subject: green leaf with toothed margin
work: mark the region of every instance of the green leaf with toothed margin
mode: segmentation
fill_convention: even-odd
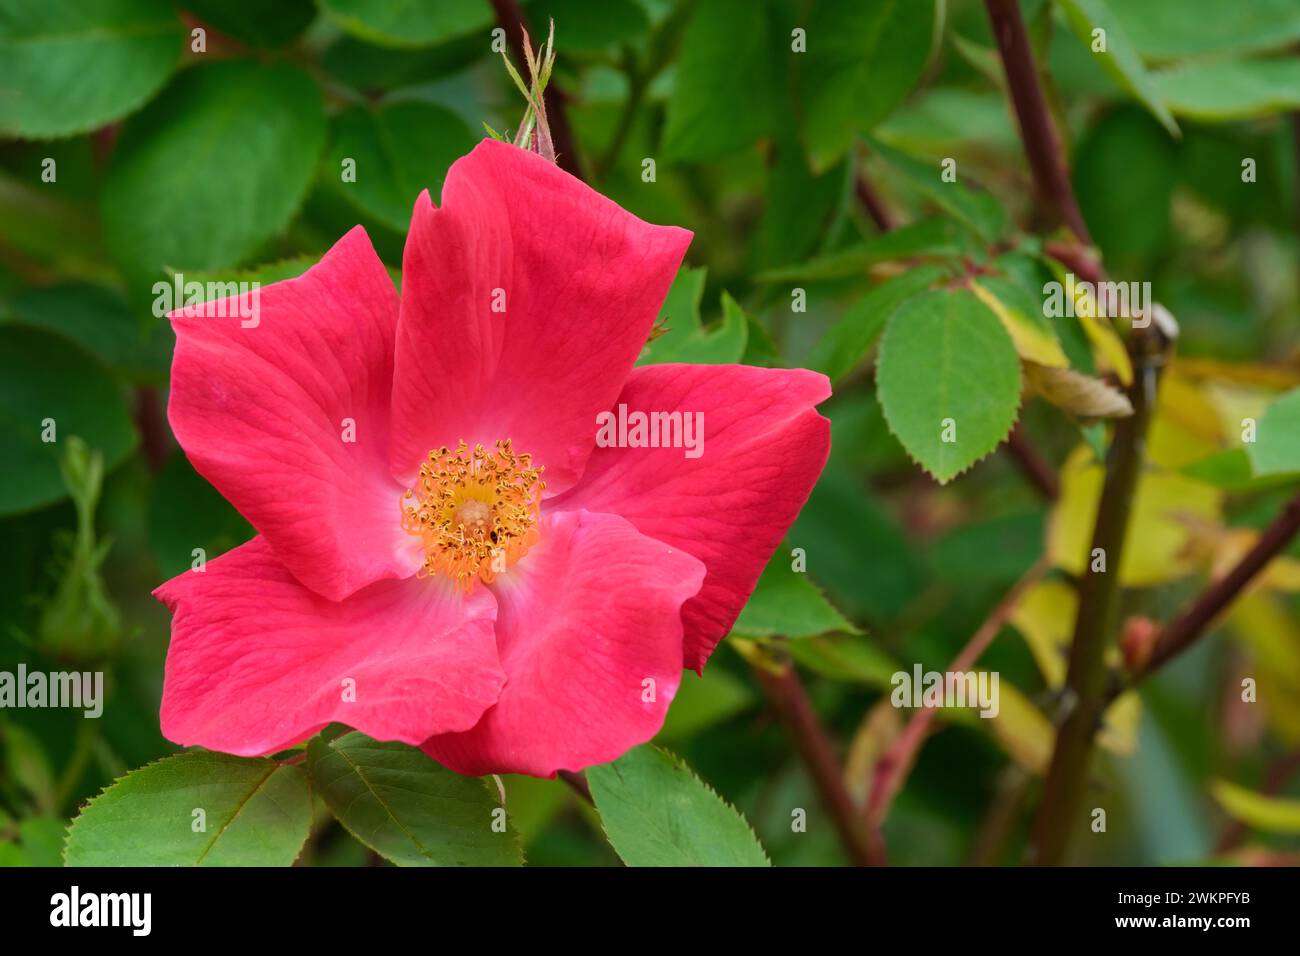
[[[881,341],[877,362],[877,389],[886,423],[911,456],[942,484],[947,482],[996,448],[1016,422],[1020,399],[1020,363],[1014,344],[997,317],[965,287],[924,292],[899,308],[889,321]]]
[[[707,269],[684,268],[679,271],[661,309],[660,327],[663,331],[648,342],[637,364],[683,363],[694,364],[732,364],[740,361],[746,349],[750,322],[745,313],[730,295],[724,291],[721,297],[722,321],[705,326],[700,317],[700,306]]]
[[[746,820],[700,779],[681,760],[666,751],[643,744],[611,763],[587,769],[587,778],[604,830],[619,857],[629,866],[771,866],[770,861]]]
[[[443,767],[416,748],[397,742],[379,742],[355,731],[332,740],[314,737],[307,747],[307,768],[317,791],[345,828],[364,844],[400,866],[516,866],[522,864],[522,852],[517,833],[505,818],[495,787],[483,778],[462,776]]]
[[[876,342],[888,320],[898,308],[912,296],[923,291],[946,274],[941,266],[929,265],[912,268],[873,288],[847,310],[814,346],[807,363],[809,367],[821,371],[837,383],[857,366]]]
[[[858,629],[833,606],[806,574],[793,571],[789,549],[779,548],[764,570],[753,592],[733,626],[736,633],[754,637],[781,635],[792,638],[811,636],[834,632],[857,633]]]
[[[188,751],[147,765],[120,778],[90,802],[72,822],[65,842],[64,861],[70,866],[292,866],[310,831],[311,801],[306,776],[298,766],[284,766],[266,758],[251,759],[204,751]]]

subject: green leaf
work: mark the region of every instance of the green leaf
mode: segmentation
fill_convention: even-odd
[[[1270,833],[1289,834],[1300,834],[1300,800],[1269,796],[1248,790],[1224,780],[1216,780],[1211,783],[1211,792],[1229,816],[1255,829]]]
[[[1069,362],[1053,327],[1044,314],[1042,306],[1025,288],[1013,279],[1004,276],[990,275],[971,282],[971,290],[998,318],[1014,343],[1019,355],[1026,360],[1050,367],[1063,368],[1069,366]]]
[[[1169,242],[1173,185],[1178,177],[1178,150],[1163,130],[1144,112],[1128,105],[1108,111],[1083,137],[1075,152],[1073,178],[1074,186],[1089,229],[1108,261],[1156,256],[1165,250]]]
[[[661,309],[661,323],[667,330],[649,342],[637,364],[656,364],[672,362],[699,364],[729,364],[738,362],[744,354],[748,337],[748,319],[738,304],[726,292],[722,294],[722,321],[706,328],[701,322],[700,305],[707,270],[683,268],[677,275]]]
[[[1145,67],[1144,63],[1121,24],[1112,12],[1107,0],[1056,0],[1064,11],[1069,25],[1086,49],[1093,50],[1093,30],[1104,30],[1105,52],[1092,54],[1101,58],[1101,65],[1118,84],[1142,103],[1173,136],[1181,135],[1179,129]]]
[[[63,865],[62,854],[64,835],[64,824],[62,820],[50,817],[32,817],[22,821],[19,825],[20,842],[26,861],[23,865],[41,867],[58,867]]]
[[[1141,52],[1148,57],[1164,60],[1215,53],[1253,51],[1284,48],[1300,39],[1300,7],[1291,0],[1197,0],[1122,0],[1113,5],[1113,12]]]
[[[808,281],[825,281],[865,275],[871,267],[885,262],[922,258],[945,259],[959,257],[964,251],[958,240],[957,231],[949,220],[929,217],[800,264],[773,269],[761,273],[755,278],[767,282]]]
[[[683,672],[682,680],[658,737],[665,740],[684,740],[747,709],[756,702],[756,694],[748,683],[734,674],[717,666],[706,668],[702,676],[688,670]]]
[[[359,209],[401,233],[408,229],[416,196],[426,187],[437,202],[448,167],[459,157],[471,150],[478,140],[459,117],[442,107],[415,100],[385,104],[353,106],[334,120],[333,142],[329,152],[327,175]],[[348,159],[355,160],[355,182],[342,181],[342,163]]]
[[[488,30],[494,21],[493,11],[486,0],[438,0],[434,2],[411,2],[407,0],[317,0],[323,12],[350,33],[376,44],[401,47],[420,47],[432,45],[479,31],[483,32],[485,50],[490,42]]]
[[[0,135],[40,138],[67,136],[95,129],[138,108],[161,88],[179,60],[186,35],[174,10],[164,0],[99,0],[89,3],[66,0],[12,0],[0,7]]]
[[[816,344],[807,361],[809,367],[824,372],[835,383],[857,367],[875,343],[887,321],[904,302],[928,288],[945,275],[945,270],[937,266],[924,266],[911,269],[875,287],[850,307]]]
[[[259,245],[282,230],[302,200],[312,178],[324,142],[325,124],[319,89],[307,73],[283,63],[264,65],[241,61],[226,61],[195,67],[184,72],[159,99],[127,125],[107,173],[102,208],[105,236],[128,275],[154,278],[165,266],[193,270],[225,268],[249,257]]]
[[[992,451],[1008,435],[1016,420],[1020,396],[1020,366],[1015,346],[997,318],[968,290],[958,288],[922,293],[897,310],[886,327],[877,358],[877,386],[882,409],[890,429],[917,462],[943,484]]]
[[[111,279],[116,277],[116,271],[109,264],[100,237],[85,228],[85,223],[94,218],[94,207],[88,203],[75,202],[54,194],[34,176],[18,177],[0,170],[0,240],[40,261],[54,263],[63,275]]]
[[[846,164],[816,176],[809,170],[803,150],[792,133],[774,144],[775,159],[770,163],[765,190],[765,207],[755,240],[756,261],[760,266],[773,267],[800,260],[810,254],[835,226],[848,204],[854,201],[846,178],[851,171]]]
[[[66,338],[50,332],[16,325],[0,325],[0,446],[5,447],[5,467],[0,475],[0,515],[25,511],[63,499],[68,494],[58,466],[63,440],[75,434],[102,453],[106,472],[122,463],[135,447],[136,434],[119,389],[102,365]],[[55,440],[47,443],[42,437],[51,433]]]
[[[598,15],[593,15],[589,0],[528,0],[526,11],[526,18],[540,34],[545,34],[551,19],[556,23],[556,46],[567,53],[603,50],[617,43],[633,41],[649,32],[649,21],[644,9],[633,0],[602,0]]]
[[[1006,228],[1007,222],[1006,212],[998,199],[990,193],[965,185],[959,171],[955,182],[945,182],[942,178],[942,168],[938,163],[924,162],[876,141],[872,147],[889,165],[899,172],[918,190],[986,243],[992,243],[999,239]]]
[[[3,762],[4,780],[14,782],[41,810],[54,811],[57,803],[56,794],[57,790],[53,769],[39,740],[29,731],[20,725],[6,721],[0,724],[0,740],[3,744]]]
[[[252,759],[201,751],[190,751],[152,763],[115,781],[81,811],[69,827],[64,856],[68,866],[292,866],[308,836],[311,822],[311,800],[306,778],[299,766],[282,766],[269,759]]]
[[[1300,389],[1296,389],[1275,400],[1265,412],[1258,424],[1255,442],[1248,444],[1247,449],[1256,475],[1260,476],[1300,472]]]
[[[462,776],[444,768],[416,748],[396,742],[379,742],[355,731],[333,740],[314,737],[308,744],[307,766],[317,791],[341,823],[361,842],[400,866],[509,866],[522,864],[522,853],[517,834],[507,820],[504,833],[493,827],[503,812],[493,787],[485,779]]]
[[[792,640],[786,645],[792,659],[799,665],[833,680],[854,682],[877,688],[889,687],[893,676],[898,670],[898,664],[885,652],[863,635],[847,634],[809,637]]]
[[[807,28],[807,52],[794,54],[803,105],[803,137],[815,168],[825,169],[845,154],[856,133],[866,133],[887,116],[915,86],[926,66],[935,32],[935,5],[927,0],[822,0],[812,6]]]
[[[821,634],[833,631],[856,633],[858,629],[835,609],[806,574],[792,570],[788,551],[781,547],[769,562],[733,627],[734,632],[748,636],[763,637],[778,635],[794,638]]]
[[[309,0],[276,0],[273,15],[269,14],[265,0],[185,0],[184,6],[202,22],[231,37],[259,47],[274,47],[286,44],[301,34],[315,18],[317,7]]]
[[[619,857],[630,866],[770,866],[770,862],[746,820],[697,777],[677,757],[657,748],[641,745],[614,762],[587,769],[587,779],[605,832]]]
[[[743,148],[773,128],[773,106],[778,94],[773,78],[768,20],[763,9],[749,0],[713,0],[695,5],[682,42],[673,91],[668,103],[662,149],[668,161],[694,161],[716,157]]]
[[[1300,57],[1237,59],[1187,63],[1153,74],[1153,79],[1161,95],[1174,113],[1202,121],[1213,122],[1264,117],[1300,108]]]
[[[102,361],[117,377],[135,384],[161,384],[166,381],[174,338],[167,320],[151,318],[143,327],[126,302],[119,294],[103,287],[84,283],[68,283],[59,285],[27,288],[13,299],[7,319],[58,333],[80,344]]]

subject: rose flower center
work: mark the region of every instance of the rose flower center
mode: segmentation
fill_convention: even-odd
[[[422,541],[425,557],[418,576],[443,574],[453,579],[462,590],[471,591],[476,579],[490,583],[537,543],[541,494],[546,484],[540,480],[543,467],[533,467],[530,454],[515,455],[509,439],[502,439],[490,451],[478,443],[471,451],[463,440],[454,451],[444,447],[431,451],[420,467],[414,486],[405,492],[400,503],[402,528]]]

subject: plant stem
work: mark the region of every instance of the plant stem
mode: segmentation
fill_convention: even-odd
[[[897,794],[902,788],[915,763],[918,752],[937,713],[937,708],[923,707],[916,710],[900,735],[876,762],[870,788],[866,815],[873,832],[882,825]],[[1041,580],[1051,566],[1047,558],[1040,558],[999,601],[949,666],[949,672],[967,672],[973,667],[1010,617],[1026,593]]]
[[[879,861],[867,823],[857,810],[845,786],[841,766],[830,739],[820,722],[793,665],[787,664],[779,675],[756,665],[754,672],[760,684],[786,724],[817,789],[824,807],[831,816],[845,850],[855,866],[868,866]]]
[[[1018,0],[984,0],[1000,53],[1027,155],[1036,184],[1049,206],[1080,240],[1090,246],[1092,242],[1072,189],[1059,139],[1045,100],[1020,9]]]
[[[165,463],[170,452],[170,432],[165,417],[158,391],[151,386],[140,386],[135,393],[135,421],[141,437],[141,446],[150,472],[157,473]]]
[[[872,220],[881,232],[888,232],[896,228],[896,223],[892,214],[871,182],[866,176],[865,171],[860,169],[855,178],[855,191],[858,198]]]
[[[556,162],[564,170],[579,179],[584,179],[572,130],[569,124],[563,98],[553,80],[547,86],[543,95],[545,108],[556,153]],[[524,52],[523,36],[527,25],[518,0],[491,0],[498,24],[505,30],[507,39],[521,75],[527,76],[527,64]]]
[[[1254,577],[1300,533],[1300,494],[1296,494],[1259,537],[1255,544],[1228,573],[1205,589],[1186,610],[1161,630],[1142,669],[1131,676],[1127,683],[1119,682],[1110,688],[1109,695],[1112,699],[1128,687],[1139,682],[1183,652],[1207,631],[1223,610],[1235,600]]]
[[[594,806],[594,802],[589,785],[582,771],[570,771],[562,770],[557,773],[558,778],[568,785],[581,799]]]
[[[1022,473],[1047,501],[1055,501],[1059,495],[1059,482],[1056,472],[1051,466],[1039,453],[1024,431],[1022,422],[1017,422],[1004,444]]]
[[[1078,587],[1078,607],[1065,684],[1065,717],[1060,726],[1031,837],[1030,861],[1037,865],[1060,865],[1076,825],[1086,785],[1096,731],[1108,700],[1108,682],[1104,656],[1117,619],[1120,591],[1119,578],[1137,483],[1144,463],[1146,434],[1154,411],[1158,385],[1169,344],[1154,325],[1132,331],[1128,349],[1133,359],[1134,377],[1129,393],[1134,414],[1118,421],[1111,447],[1090,550]]]

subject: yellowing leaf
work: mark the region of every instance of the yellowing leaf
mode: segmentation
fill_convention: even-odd
[[[1178,358],[1177,367],[1182,374],[1197,378],[1257,387],[1273,391],[1285,391],[1300,385],[1300,365],[1270,365],[1255,363],[1237,363],[1205,358]]]
[[[1152,462],[1163,467],[1177,469],[1204,459],[1220,449],[1223,436],[1218,409],[1198,385],[1172,368],[1161,381],[1157,406],[1147,439],[1147,452]]]
[[[988,719],[994,736],[1017,764],[1030,773],[1041,774],[1047,769],[1055,739],[1055,731],[1051,722],[1026,696],[1008,682],[999,680],[999,711],[997,716]]]
[[[1101,380],[1069,368],[1054,368],[1027,361],[1024,366],[1026,380],[1034,391],[1054,405],[1085,421],[1107,418],[1126,417],[1132,414],[1132,405],[1126,395]]]
[[[1300,800],[1270,796],[1249,790],[1223,780],[1216,780],[1211,785],[1211,793],[1229,816],[1255,829],[1271,833],[1300,834]]]
[[[1090,283],[1068,277],[1065,267],[1055,260],[1049,260],[1049,265],[1061,284],[1063,292],[1068,291],[1074,298],[1074,313],[1091,344],[1100,370],[1112,370],[1125,386],[1133,382],[1132,364],[1124,343],[1118,334],[1109,318],[1098,316],[1098,305]]]
[[[1217,536],[1212,552],[1211,576],[1219,577],[1225,574],[1239,562],[1258,540],[1259,534],[1251,529],[1230,529]],[[1273,558],[1248,586],[1253,589],[1273,590],[1291,593],[1300,592],[1300,560],[1283,554]]]
[[[1192,547],[1192,527],[1199,523],[1219,524],[1223,494],[1221,490],[1172,471],[1149,467],[1139,478],[1120,576],[1121,583],[1128,586],[1150,586],[1174,580],[1194,571],[1199,563]],[[1048,550],[1054,564],[1072,575],[1081,574],[1091,558],[1090,551],[1097,509],[1105,471],[1085,445],[1073,451],[1062,468],[1060,497],[1053,510],[1048,530]]]
[[[1243,447],[1243,421],[1248,418],[1259,422],[1267,409],[1278,396],[1278,390],[1220,382],[1206,382],[1203,387],[1205,396],[1217,412],[1224,438],[1231,447]]]
[[[1093,346],[1100,368],[1112,370],[1124,385],[1130,385],[1133,380],[1133,370],[1130,358],[1124,343],[1108,319],[1088,316],[1080,314],[1079,321]]]
[[[853,799],[862,805],[866,802],[876,765],[883,754],[895,741],[903,728],[903,712],[893,705],[887,693],[868,711],[854,734],[846,755],[843,776],[846,788]]]
[[[996,294],[998,288],[995,277],[982,283],[971,282],[971,290],[998,318],[1010,336],[1021,358],[1045,366],[1057,368],[1068,368],[1069,362],[1051,326],[1044,321],[1035,322],[1033,317],[1006,297]]]
[[[1024,638],[1048,686],[1057,688],[1064,682],[1067,666],[1066,650],[1070,642],[1077,610],[1077,594],[1069,584],[1060,580],[1042,581],[1024,595],[1009,621]]]

